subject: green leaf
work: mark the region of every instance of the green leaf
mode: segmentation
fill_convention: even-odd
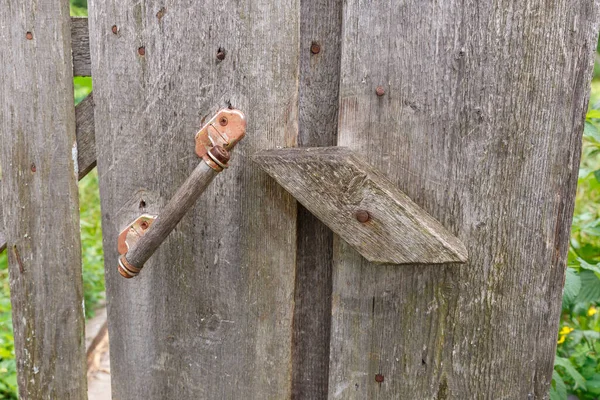
[[[589,270],[585,268],[582,263],[582,270],[580,274],[581,287],[577,298],[577,302],[595,302],[600,300],[600,281],[593,270]],[[590,264],[585,263],[589,266]]]
[[[567,268],[566,275],[565,284],[563,292],[563,308],[566,308],[574,303],[576,298],[580,291],[581,287],[581,281],[579,276],[576,271],[571,268]]]
[[[582,375],[578,372],[572,364],[570,360],[565,358],[560,357],[556,357],[554,363],[555,367],[558,366],[563,367],[568,375],[575,381],[575,388],[579,387],[580,389],[586,390],[586,385],[585,380]]]
[[[567,389],[565,384],[562,378],[558,372],[555,370],[553,371],[552,380],[550,394],[550,400],[567,400]]]
[[[600,119],[600,110],[592,109],[591,109],[587,112],[586,117],[586,119]]]

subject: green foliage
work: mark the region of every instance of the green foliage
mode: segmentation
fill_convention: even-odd
[[[561,324],[558,339],[557,354],[550,392],[551,400],[566,400],[569,393],[581,400],[594,400],[600,397],[600,307],[600,263],[600,188],[600,104],[595,104],[587,113],[583,139],[582,160],[580,168],[575,212],[572,229],[567,271],[563,296]],[[592,98],[598,97],[600,86],[592,85]]]

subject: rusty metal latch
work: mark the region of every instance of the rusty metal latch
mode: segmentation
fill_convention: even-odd
[[[144,214],[128,225],[120,234],[118,238],[118,250],[121,255],[119,259],[118,271],[124,278],[131,278],[137,276],[145,263],[153,254],[209,185],[217,174],[227,168],[230,157],[229,151],[245,136],[246,128],[245,116],[241,111],[233,109],[222,109],[202,127],[195,137],[195,152],[202,160],[184,183],[177,191],[158,216]]]

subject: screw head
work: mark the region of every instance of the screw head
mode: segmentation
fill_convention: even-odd
[[[26,38],[27,40],[31,40],[33,39],[33,35],[32,33],[28,31],[27,33],[26,31]]]
[[[376,91],[377,96],[383,96],[385,94],[385,90],[384,90],[383,86],[377,86]]]
[[[376,374],[375,376],[375,380],[377,383],[381,383],[384,382],[384,376],[381,374]]]
[[[364,223],[368,222],[370,219],[370,215],[368,211],[364,210],[360,210],[356,212],[355,216],[356,218],[359,222]]]
[[[224,116],[219,119],[219,124],[222,126],[226,126],[228,123],[228,119]]]
[[[224,60],[226,55],[224,50],[220,48],[219,49],[216,55],[216,58],[221,61]]]
[[[118,32],[118,27],[115,25],[113,25],[111,29],[111,30],[113,34],[117,34]]]
[[[319,54],[321,50],[321,47],[318,43],[314,42],[313,42],[311,46],[310,50],[312,54]]]
[[[140,56],[144,56],[145,54],[145,47],[139,47],[138,49],[138,53]]]
[[[143,221],[140,223],[140,227],[142,230],[146,230],[149,226],[147,221]]]

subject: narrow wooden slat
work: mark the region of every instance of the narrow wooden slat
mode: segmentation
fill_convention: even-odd
[[[78,179],[81,180],[96,167],[95,129],[94,122],[94,106],[93,93],[91,93],[81,102],[75,107],[76,123],[77,151],[78,159]]]
[[[399,264],[436,264],[467,261],[467,254],[464,245],[433,218],[418,206],[383,175],[359,157],[357,153],[345,148],[335,147],[299,149],[301,148],[262,151],[253,156],[254,160],[305,207],[371,262]],[[363,221],[358,217],[360,213],[364,216]]]
[[[8,251],[15,350],[20,399],[84,399],[87,393],[85,367],[84,325],[81,252],[79,225],[77,178],[74,159],[76,142],[73,96],[69,4],[68,0],[8,1],[0,15],[0,70],[0,161],[2,168],[1,196]]]
[[[218,398],[283,399],[291,397],[291,351],[296,242],[296,201],[247,158],[259,149],[296,145],[298,132],[299,0],[220,1],[201,4],[193,0],[90,2],[90,31],[96,110],[96,135],[103,219],[113,399],[205,399]],[[247,137],[233,150],[229,170],[220,174],[149,261],[138,279],[125,280],[117,273],[117,234],[143,212],[159,214],[165,203],[199,163],[194,153],[194,136],[204,121],[220,108],[229,104],[245,113],[248,121]],[[224,50],[224,60],[217,59],[218,49]]]
[[[352,0],[344,3],[339,143],[367,155],[367,161],[384,172],[399,188],[461,239],[469,249],[469,261],[466,265],[385,267],[368,263],[342,240],[335,240],[334,252],[332,330],[329,399],[526,399],[547,398],[553,367],[570,226],[577,175],[582,130],[597,38],[598,3],[585,0],[560,0],[549,3],[539,0],[518,3],[507,1],[483,2],[473,0],[370,2]],[[384,94],[377,96],[376,87],[382,86]]]
[[[297,225],[297,246],[294,309],[292,399],[321,399],[326,397],[328,388],[329,346],[331,319],[331,296],[332,282],[331,278],[333,234],[326,226],[303,207],[298,204]],[[334,146],[337,132],[339,80],[341,49],[341,30],[342,2],[326,0],[301,0],[299,104],[299,146]]]
[[[75,107],[76,129],[77,150],[78,164],[78,180],[83,179],[96,165],[95,135],[94,128],[94,106],[92,93]],[[6,241],[4,233],[0,229],[0,253],[6,249]],[[2,213],[2,204],[0,204],[0,216]]]
[[[73,70],[74,76],[91,76],[91,67],[90,54],[89,39],[88,18],[82,17],[71,17],[71,24],[72,48]]]

